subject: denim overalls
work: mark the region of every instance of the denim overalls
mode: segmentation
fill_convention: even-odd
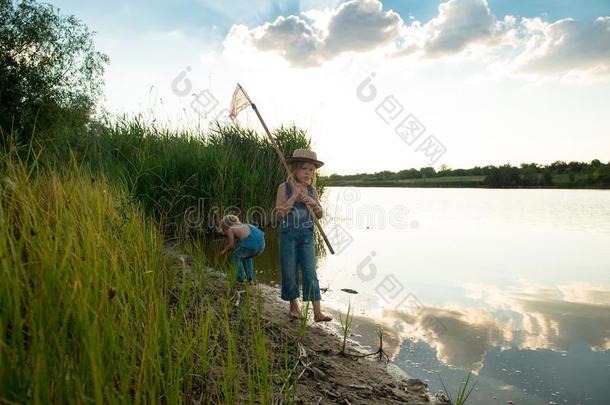
[[[302,273],[303,295],[303,301],[317,301],[321,299],[318,279],[316,273],[316,259],[314,247],[313,230],[314,224],[310,216],[306,204],[298,200],[280,222],[279,242],[281,277],[281,299],[286,300],[293,300],[299,297],[299,282],[297,265],[300,267]],[[287,199],[291,197],[292,191],[289,182],[285,182]],[[307,186],[307,193],[310,197],[314,197],[312,186]]]
[[[251,232],[248,236],[239,242],[239,246],[235,250],[232,255],[232,259],[238,271],[238,281],[243,282],[244,280],[244,267],[245,267],[247,279],[252,281],[253,277],[253,263],[252,258],[261,254],[265,247],[264,232],[255,226],[250,224],[243,224],[250,227]]]

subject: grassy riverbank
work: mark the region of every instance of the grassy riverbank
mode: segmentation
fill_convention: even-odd
[[[238,310],[232,310],[232,283],[221,294],[206,294],[209,284],[205,277],[191,278],[176,269],[185,264],[163,255],[163,236],[141,207],[130,199],[127,187],[78,166],[74,160],[64,169],[51,170],[25,164],[12,156],[4,156],[1,163],[3,176],[0,202],[0,403],[152,403],[156,402],[187,403],[194,399],[210,402],[269,402],[275,390],[273,380],[285,374],[284,353],[268,353],[256,295],[246,298]],[[207,259],[199,257],[192,270],[201,274]]]
[[[417,403],[428,398],[427,388],[421,381],[390,378],[383,367],[353,356],[339,354],[339,339],[330,332],[301,322],[287,322],[285,303],[278,300],[279,292],[269,288],[237,285],[231,267],[218,258],[205,256],[198,242],[184,240],[168,246],[154,220],[147,215],[142,203],[132,198],[128,185],[79,164],[74,158],[55,168],[34,158],[28,164],[14,153],[1,155],[0,165],[3,175],[0,191],[0,380],[0,403],[265,403],[294,403],[300,400],[342,404],[347,400],[364,400],[370,403]]]
[[[277,382],[284,380],[290,348],[269,354],[260,309],[260,295],[245,296],[238,310],[233,310],[234,286],[231,277],[225,289],[211,293],[203,269],[211,264],[231,275],[229,264],[204,257],[198,248],[191,249],[196,259],[185,273],[183,259],[164,254],[164,242],[169,238],[184,243],[193,235],[205,236],[215,230],[215,223],[189,221],[188,213],[215,220],[228,208],[238,212],[255,205],[269,213],[275,202],[275,194],[260,190],[274,190],[286,176],[270,143],[252,130],[236,127],[218,127],[206,133],[175,132],[132,120],[119,120],[103,125],[92,123],[87,132],[57,131],[28,144],[8,143],[0,155],[2,182],[0,190],[0,378],[0,402],[182,403],[195,399],[205,402],[268,402],[278,393]],[[281,148],[288,154],[292,149],[310,145],[305,133],[296,127],[284,127],[273,132]],[[212,208],[219,210],[213,218]]]
[[[0,270],[0,403],[189,403],[194,400],[206,403],[292,403],[297,379],[290,371],[299,355],[297,346],[270,333],[263,318],[261,294],[253,290],[242,296],[240,305],[236,305],[235,275],[228,261],[204,256],[201,244],[190,236],[204,236],[209,233],[180,221],[195,199],[205,198],[217,206],[242,210],[256,204],[270,211],[275,194],[258,191],[273,189],[285,178],[272,146],[252,131],[236,127],[219,127],[207,134],[175,133],[132,121],[119,121],[111,125],[94,127],[85,133],[56,133],[54,137],[26,145],[10,143],[0,154]],[[293,126],[274,131],[282,149],[289,150],[310,144],[304,132]],[[189,253],[175,255],[167,251],[166,240],[177,240]],[[227,276],[221,283],[206,272],[211,266]],[[209,208],[199,214],[207,216]]]
[[[258,188],[276,186],[284,174],[276,167],[274,151],[252,131],[239,128],[219,128],[203,137],[147,127],[136,121],[120,121],[110,126],[94,128],[90,133],[60,134],[40,145],[13,144],[0,155],[2,182],[0,189],[0,345],[0,402],[65,403],[148,403],[153,402],[188,403],[192,398],[206,403],[269,402],[280,394],[276,383],[287,378],[287,361],[293,354],[288,351],[267,352],[258,295],[245,296],[239,309],[233,310],[233,280],[220,292],[208,281],[203,270],[214,261],[200,253],[185,273],[185,262],[164,254],[164,242],[168,237],[185,241],[192,229],[180,229],[184,212],[195,199],[206,197],[221,207],[245,208],[257,202],[269,209],[269,193],[257,193]],[[307,146],[304,133],[293,127],[275,132],[284,148]],[[215,268],[232,275],[226,262],[213,262]]]

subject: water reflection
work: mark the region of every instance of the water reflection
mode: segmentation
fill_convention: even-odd
[[[436,351],[438,359],[443,363],[477,372],[482,368],[485,355],[490,348],[495,346],[506,347],[505,341],[510,340],[510,336],[505,336],[505,329],[488,313],[482,310],[468,309],[459,310],[455,309],[427,308],[417,316],[389,311],[384,311],[384,318],[393,324],[406,321],[404,337],[412,340],[425,342]],[[430,317],[434,317],[446,327],[445,332],[439,335],[431,328]]]
[[[490,310],[509,318],[503,321],[504,327],[520,331],[518,346],[523,349],[548,349],[556,351],[567,351],[571,345],[579,343],[589,346],[594,350],[610,350],[610,289],[603,286],[593,286],[581,284],[574,284],[552,288],[538,287],[506,288],[502,290],[496,286],[470,285],[467,289],[470,296],[479,298],[489,306]]]
[[[551,288],[527,286],[500,288],[496,286],[470,285],[464,287],[465,294],[477,302],[480,307],[425,307],[416,312],[385,310],[378,316],[355,316],[351,336],[366,351],[375,352],[380,345],[376,331],[380,327],[384,329],[383,347],[394,363],[402,367],[408,375],[428,381],[434,392],[440,390],[439,371],[448,386],[458,387],[467,370],[476,372],[478,380],[477,390],[472,395],[472,403],[490,403],[500,401],[528,404],[545,403],[566,403],[605,404],[610,393],[608,382],[610,378],[610,287],[579,284],[572,284]],[[439,335],[435,322],[441,322],[444,327]],[[358,303],[359,295],[354,297],[354,304]]]
[[[563,285],[556,288],[525,286],[503,287],[472,284],[465,286],[466,295],[478,301],[479,308],[449,308],[427,307],[416,314],[387,310],[383,314],[383,324],[392,330],[399,347],[394,353],[393,360],[414,376],[429,381],[433,388],[440,389],[438,380],[431,375],[438,371],[455,386],[459,386],[463,373],[456,369],[472,371],[479,375],[478,389],[473,398],[475,402],[497,399],[522,403],[606,403],[610,390],[610,287],[579,284]],[[430,327],[429,317],[434,317],[446,327],[440,335]]]
[[[478,297],[485,308],[443,308],[427,307],[415,315],[398,311],[384,310],[383,316],[386,326],[396,329],[395,324],[403,324],[402,337],[425,342],[436,351],[438,359],[445,364],[478,372],[482,368],[485,355],[490,348],[545,349],[564,352],[574,345],[583,344],[594,350],[610,350],[610,289],[605,287],[578,285],[561,286],[555,289],[548,288],[514,287],[503,290],[496,286],[469,285],[466,289],[471,297]],[[430,317],[434,317],[445,326],[444,333],[438,335],[431,326]]]

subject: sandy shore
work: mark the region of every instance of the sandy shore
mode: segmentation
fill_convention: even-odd
[[[444,403],[429,393],[427,385],[420,380],[411,378],[390,362],[380,361],[379,356],[357,357],[371,352],[360,351],[357,345],[347,342],[347,355],[341,354],[342,340],[337,333],[341,327],[338,321],[338,314],[329,309],[328,311],[335,319],[330,323],[314,323],[312,314],[309,315],[307,329],[301,341],[307,357],[304,364],[309,364],[310,371],[302,366],[298,369],[306,370],[299,382],[297,397],[300,402],[306,404],[397,404],[401,403],[416,404],[439,404]],[[289,336],[298,336],[300,321],[289,319],[287,315],[287,303],[281,300],[279,289],[258,283],[255,287],[264,295],[264,318],[283,333]],[[376,347],[372,352],[378,351]]]

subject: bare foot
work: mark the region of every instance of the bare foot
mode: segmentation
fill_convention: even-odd
[[[332,320],[332,317],[329,316],[322,313],[320,313],[315,315],[314,316],[314,321],[317,322],[327,322]]]
[[[293,309],[288,312],[288,316],[292,319],[299,319],[301,318],[301,314],[299,310],[295,310]]]

